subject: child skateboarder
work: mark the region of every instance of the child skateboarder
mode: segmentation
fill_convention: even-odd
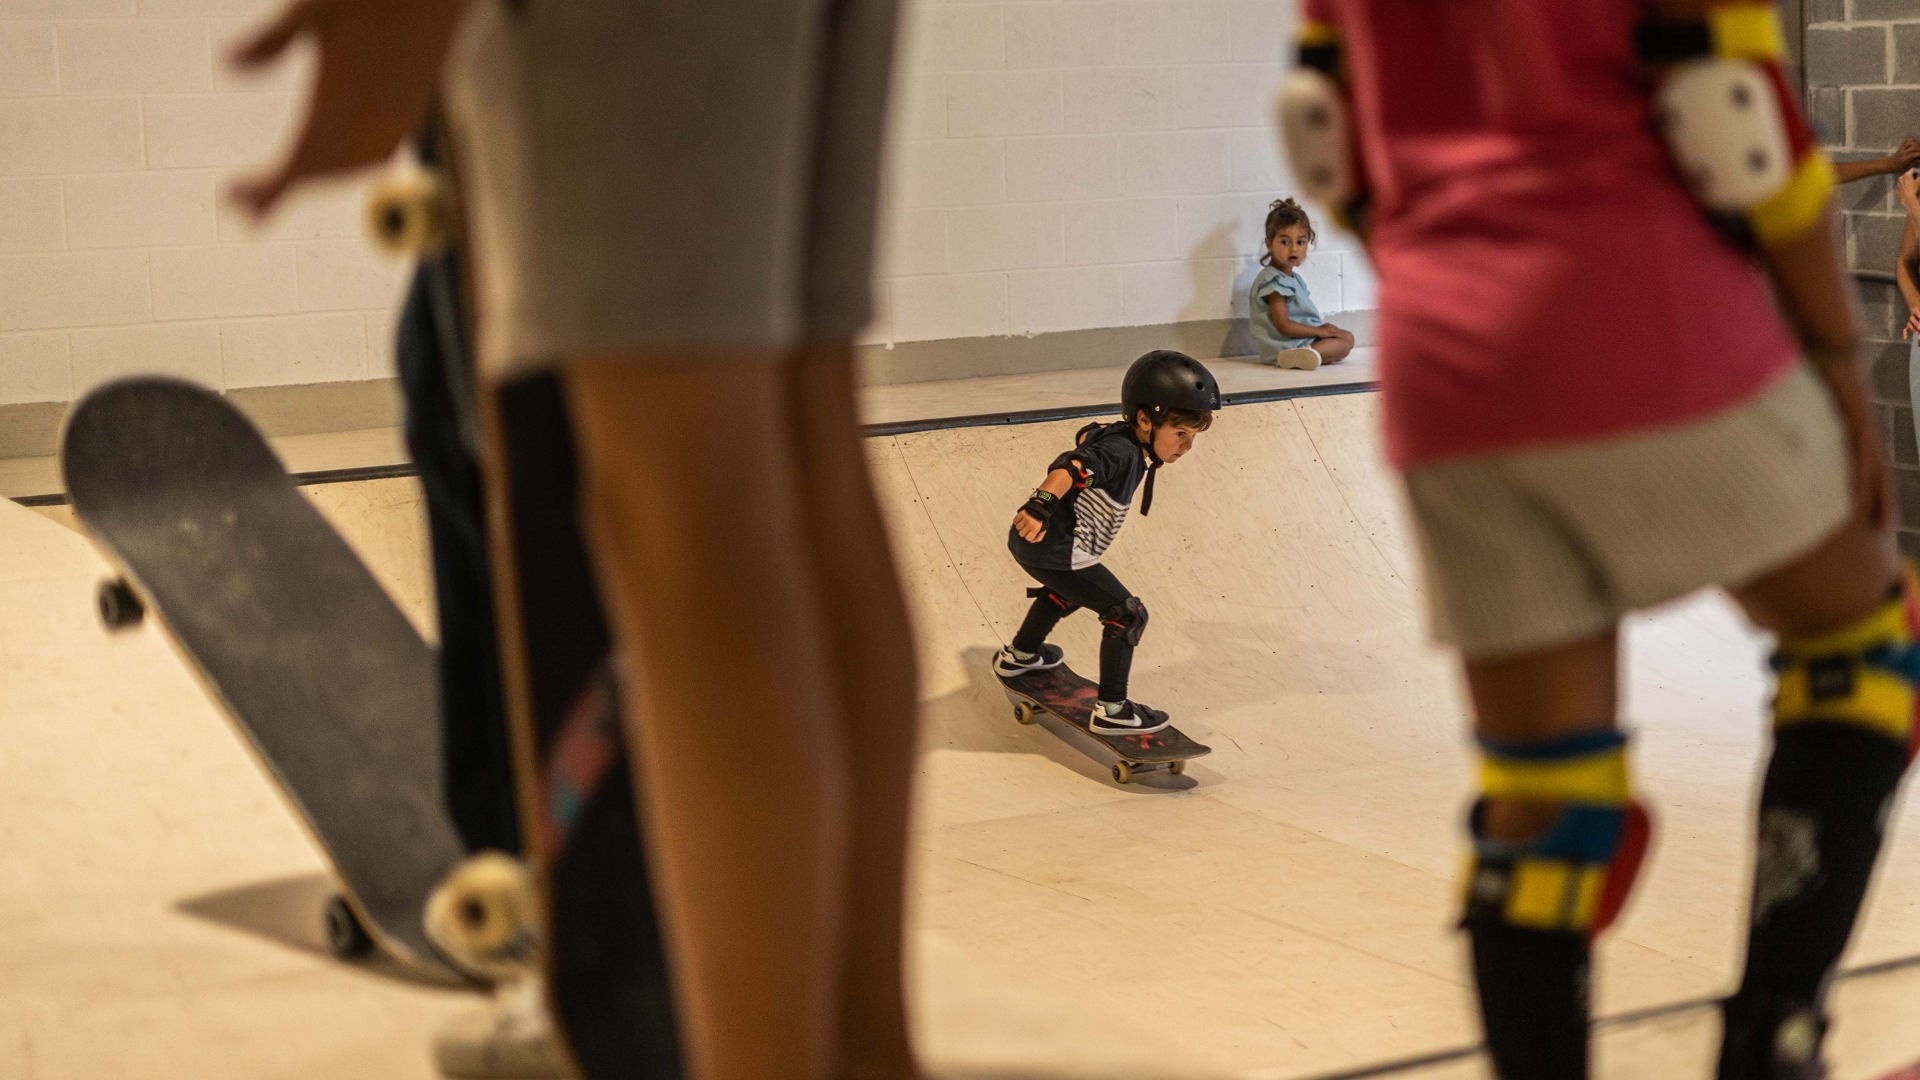
[[[1191,356],[1159,349],[1141,356],[1128,370],[1121,388],[1126,420],[1085,426],[1077,435],[1075,447],[1054,459],[1043,482],[1016,513],[1007,542],[1016,562],[1038,582],[1028,614],[1011,644],[995,656],[995,671],[1006,679],[1060,665],[1065,654],[1045,639],[1065,616],[1083,606],[1095,612],[1105,627],[1101,648],[1099,694],[1089,725],[1096,734],[1123,735],[1156,732],[1170,725],[1168,714],[1128,699],[1128,681],[1133,654],[1148,622],[1148,608],[1100,561],[1126,519],[1134,494],[1145,483],[1141,514],[1151,511],[1154,474],[1189,451],[1197,435],[1211,426],[1211,414],[1220,407],[1219,389],[1211,373]]]

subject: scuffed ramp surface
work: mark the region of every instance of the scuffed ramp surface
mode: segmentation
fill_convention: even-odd
[[[268,779],[156,629],[108,638],[95,620],[91,590],[106,566],[82,537],[28,510],[0,499],[0,716],[8,738],[0,755],[0,837],[7,849],[0,889],[0,1076],[60,1080],[71,1077],[206,1080],[371,1076],[424,1080],[435,1075],[425,1048],[432,1031],[471,995],[423,988],[338,962],[325,955],[316,901],[332,878]],[[290,928],[279,941],[209,917],[208,910],[239,891],[308,901],[296,909],[279,904],[255,923]]]
[[[433,652],[347,544],[292,482],[262,437],[234,407],[212,391],[171,378],[135,378],[104,385],[75,404],[62,439],[62,465],[74,509],[93,539],[109,551],[250,743],[339,871],[350,899],[382,945],[413,969],[451,982],[459,978],[436,957],[419,921],[428,893],[462,853],[442,792],[437,670]]]
[[[985,660],[1019,625],[1030,583],[1008,556],[1004,539],[1013,511],[1082,422],[925,432],[872,441],[870,452],[918,619],[925,698],[916,896],[926,955],[915,985],[935,1017],[943,1002],[991,991],[947,982],[932,957],[965,951],[971,984],[1009,985],[1114,1021],[1111,1037],[1185,1076],[1309,1077],[1473,1044],[1479,1038],[1454,918],[1453,881],[1470,778],[1464,709],[1448,659],[1425,645],[1417,569],[1393,483],[1376,450],[1377,397],[1358,394],[1228,408],[1189,456],[1160,475],[1153,515],[1131,519],[1106,561],[1154,613],[1134,670],[1133,691],[1214,750],[1183,779],[1157,778],[1120,789],[1073,747],[1015,724]],[[1762,646],[1720,600],[1703,596],[1633,624],[1628,705],[1638,776],[1660,815],[1656,854],[1625,920],[1600,951],[1602,1015],[1725,992],[1735,970],[1746,884],[1751,793],[1761,750]],[[1920,925],[1907,898],[1920,895],[1919,825],[1897,837],[1850,963],[1920,954]],[[928,1030],[935,1063],[992,1060],[992,1030]],[[1099,627],[1079,613],[1056,636],[1080,670],[1095,670]],[[1076,1076],[1075,1047],[1063,1038],[1048,1061]]]

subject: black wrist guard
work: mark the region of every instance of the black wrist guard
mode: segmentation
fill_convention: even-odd
[[[1035,489],[1027,501],[1022,505],[1021,510],[1035,517],[1043,523],[1048,523],[1059,503],[1059,496],[1042,489]]]

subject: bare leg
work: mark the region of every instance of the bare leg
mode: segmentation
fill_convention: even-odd
[[[1579,928],[1535,924],[1511,906],[1517,865],[1535,841],[1543,843],[1572,810],[1549,789],[1529,796],[1488,795],[1478,803],[1475,825],[1475,862],[1465,921],[1471,943],[1474,975],[1489,1049],[1497,1072],[1508,1080],[1584,1080],[1588,1070],[1588,941]],[[1466,662],[1466,672],[1480,736],[1499,746],[1498,758],[1511,762],[1518,750],[1565,746],[1569,737],[1612,730],[1617,706],[1617,634],[1611,630],[1592,639],[1520,656]],[[1573,822],[1592,821],[1593,807],[1587,805]],[[1564,850],[1548,857],[1566,858]]]
[[[1354,340],[1350,335],[1342,334],[1337,336],[1315,340],[1309,346],[1321,354],[1324,362],[1335,363],[1345,359],[1352,351]]]
[[[1899,562],[1893,534],[1855,518],[1809,554],[1746,585],[1729,590],[1751,619],[1762,627],[1777,634],[1796,636],[1819,634],[1852,623],[1882,604],[1899,576]]]
[[[906,1080],[919,1074],[912,1054],[903,980],[903,911],[912,773],[916,751],[917,671],[909,617],[867,466],[858,419],[853,356],[849,348],[836,345],[801,354],[791,366],[789,408],[798,436],[807,529],[817,580],[830,583],[821,596],[831,672],[845,707],[841,714],[851,767],[852,814],[847,889],[847,920],[837,1076],[853,1080]]]
[[[849,786],[847,750],[807,519],[784,364],[779,358],[673,356],[574,366],[566,375],[579,433],[586,521],[611,619],[631,676],[628,719],[650,856],[655,862],[690,1075],[697,1080],[819,1079],[833,1068],[843,945]]]

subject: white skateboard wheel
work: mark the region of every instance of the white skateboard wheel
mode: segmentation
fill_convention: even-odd
[[[471,857],[455,868],[429,898],[423,917],[428,938],[456,963],[482,973],[502,975],[522,970],[528,965],[538,930],[537,903],[531,877],[518,861],[502,853],[490,850]]]
[[[367,229],[379,246],[390,254],[409,256],[432,256],[444,250],[451,241],[453,228],[449,189],[440,173],[417,166],[401,168],[377,184],[369,196],[366,212]]]

